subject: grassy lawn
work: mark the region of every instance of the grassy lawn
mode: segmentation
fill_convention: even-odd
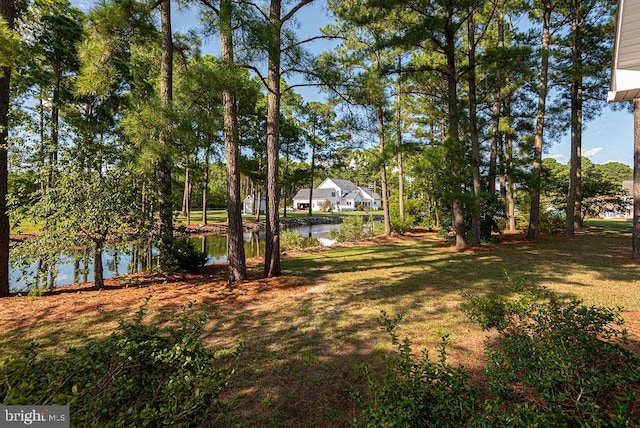
[[[640,263],[631,260],[631,221],[590,221],[585,232],[574,238],[547,235],[538,241],[508,241],[471,251],[458,252],[433,234],[301,254],[282,259],[285,282],[274,296],[268,293],[271,282],[263,279],[255,293],[238,287],[234,302],[214,300],[210,290],[224,288],[224,284],[191,284],[189,289],[173,285],[173,291],[211,311],[212,315],[204,339],[207,344],[223,351],[244,343],[240,365],[225,395],[233,404],[222,422],[222,426],[345,426],[358,412],[349,392],[351,387],[363,388],[363,379],[357,367],[364,362],[378,369],[384,354],[392,351],[390,341],[377,322],[382,309],[392,315],[404,314],[399,335],[410,337],[417,348],[431,349],[433,356],[442,335],[449,334],[449,358],[473,370],[481,368],[483,344],[488,335],[466,319],[459,309],[462,291],[482,293],[503,291],[506,273],[515,278],[526,277],[563,295],[579,297],[591,305],[623,306],[625,317],[636,317],[640,309]],[[55,352],[67,344],[78,345],[78,339],[105,333],[115,326],[114,315],[123,316],[126,310],[91,315],[80,312],[54,323],[48,319],[29,329],[0,327],[0,347],[12,352],[41,337],[46,352]],[[178,308],[151,286],[148,292],[154,298],[150,318],[162,322]],[[85,294],[91,299],[112,299],[116,290]],[[49,296],[50,304],[56,306],[55,296]]]

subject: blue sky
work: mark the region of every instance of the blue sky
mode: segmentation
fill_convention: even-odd
[[[583,132],[583,155],[598,164],[615,161],[632,166],[633,162],[633,115],[626,110],[622,111],[613,111],[607,106],[597,118],[585,124],[585,128]],[[325,1],[317,1],[302,8],[297,15],[298,33],[301,39],[314,36],[320,33],[319,29],[329,23],[331,19],[324,9]],[[567,131],[564,136],[555,140],[546,139],[545,144],[545,157],[552,157],[563,163],[568,162],[570,157],[570,148],[569,127],[567,123]],[[173,31],[178,32],[184,32],[198,25],[197,15],[193,12],[173,13]],[[324,97],[312,88],[299,88],[298,91],[304,96],[307,101],[320,100]],[[219,52],[217,40],[207,40],[203,51],[215,54]],[[76,0],[71,2],[86,11],[93,4],[93,0]],[[319,41],[310,46],[311,50],[318,51],[327,50],[326,42]],[[603,82],[607,87],[610,82]]]
[[[612,111],[607,106],[600,116],[586,124],[586,128],[583,132],[582,149],[583,155],[595,163],[600,164],[614,161],[633,166],[633,115],[627,111]],[[568,132],[557,142],[550,141],[549,150],[546,156],[555,158],[562,163],[568,162],[570,158],[570,138]]]

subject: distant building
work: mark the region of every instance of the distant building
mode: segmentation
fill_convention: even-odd
[[[244,214],[256,214],[257,206],[255,199],[257,199],[257,195],[250,194],[245,197],[243,201],[243,210],[242,210]],[[262,195],[260,199],[260,214],[266,213],[266,196]]]
[[[295,210],[308,210],[310,201],[310,192],[312,197],[311,204],[311,209],[316,212],[327,211],[343,212],[354,211],[359,209],[366,210],[378,210],[381,206],[381,196],[368,189],[357,186],[349,180],[345,180],[332,178],[327,178],[315,189],[311,193],[310,189],[302,189],[293,197],[293,205]]]

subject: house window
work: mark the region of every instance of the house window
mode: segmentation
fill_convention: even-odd
[[[332,192],[331,195],[333,197],[335,197],[335,192]]]

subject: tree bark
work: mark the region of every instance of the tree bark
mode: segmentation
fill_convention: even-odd
[[[202,208],[202,224],[207,226],[207,216],[208,194],[209,178],[210,158],[209,160],[210,154],[210,148],[208,144],[205,153],[205,162],[203,178]]]
[[[402,100],[402,92],[401,81],[400,81],[402,73],[402,61],[401,54],[398,54],[398,70],[396,110],[396,127],[398,150],[397,160],[398,174],[398,182],[399,216],[402,221],[405,217],[404,177],[403,164],[402,119],[402,108],[401,104]]]
[[[158,264],[158,269],[163,272],[173,268],[173,216],[172,183],[171,178],[172,160],[170,154],[170,141],[167,131],[160,132],[159,142],[161,147],[157,168],[158,190],[159,223]],[[160,94],[161,105],[168,109],[172,103],[173,50],[171,21],[170,0],[165,0],[160,3],[161,9],[161,21],[162,43]]]
[[[546,102],[548,87],[549,48],[550,38],[551,0],[543,0],[542,4],[543,10],[543,27],[541,53],[541,65],[539,89],[539,94],[534,142],[533,177],[531,196],[530,216],[527,237],[531,239],[537,239],[539,235],[540,209],[540,193],[543,147],[544,127],[546,108]]]
[[[279,217],[278,207],[279,203],[279,190],[278,173],[280,134],[280,111],[281,91],[280,87],[281,69],[281,0],[271,0],[269,17],[271,30],[270,34],[268,58],[267,95],[268,108],[267,119],[267,168],[266,191],[266,223],[264,277],[274,277],[281,275],[280,254]]]
[[[571,153],[570,166],[569,189],[567,200],[566,215],[566,236],[574,236],[576,222],[581,228],[581,163],[582,129],[582,106],[583,102],[582,55],[579,18],[582,4],[580,0],[573,0],[572,16],[572,58],[573,70],[571,90]]]
[[[462,191],[462,186],[460,169],[464,163],[459,135],[459,121],[457,87],[458,81],[458,74],[456,64],[456,38],[455,29],[452,24],[454,12],[452,6],[448,6],[446,13],[448,23],[445,27],[445,34],[447,69],[446,79],[447,81],[447,101],[449,125],[447,131],[448,149],[451,161],[451,173],[454,183],[454,199],[452,205],[452,210],[453,214],[452,225],[454,230],[456,243],[456,248],[463,249],[468,246],[464,221],[464,205],[459,195]]]
[[[388,188],[386,168],[386,160],[384,159],[385,141],[384,114],[382,106],[377,107],[378,120],[379,144],[379,152],[382,158],[380,170],[381,178],[381,187],[382,199],[383,217],[385,236],[389,236],[391,233],[391,228],[389,211]]]
[[[102,255],[103,251],[103,243],[99,242],[95,244],[94,253],[94,285],[96,290],[102,290],[104,287],[104,275]]]
[[[188,203],[189,187],[190,173],[189,168],[187,165],[185,168],[183,195],[181,214],[185,216],[186,216],[187,212]]]
[[[633,214],[632,258],[640,261],[640,99],[636,99],[633,101],[634,109],[634,171],[633,194],[634,201]]]
[[[8,118],[10,95],[10,85],[11,67],[2,67],[0,70],[0,297],[5,297],[9,295],[9,248],[10,242],[8,208],[7,204],[8,184],[8,128],[9,122]],[[0,0],[0,14],[6,21],[10,29],[14,29],[15,6],[13,0]]]
[[[488,179],[488,189],[490,194],[493,195],[496,191],[497,158],[500,135],[499,131],[500,123],[501,87],[504,82],[501,77],[502,75],[499,70],[496,79],[497,83],[493,97],[492,108],[491,133],[491,142]],[[501,10],[498,14],[498,37],[497,46],[499,50],[504,47],[504,16]]]
[[[469,90],[469,111],[470,133],[472,157],[472,177],[474,197],[474,205],[472,215],[472,246],[479,246],[481,243],[481,188],[480,165],[480,146],[478,126],[477,111],[476,76],[476,61],[475,24],[473,16],[474,10],[470,6],[468,21],[468,44],[469,50],[468,54],[469,70],[468,78]]]
[[[224,128],[227,179],[226,184],[227,190],[228,234],[227,245],[227,257],[229,265],[229,274],[228,278],[230,283],[235,283],[246,279],[246,264],[244,246],[242,219],[242,206],[240,180],[240,149],[238,133],[236,92],[231,88],[227,87],[223,92]],[[220,6],[221,38],[221,53],[222,59],[231,70],[234,66],[232,28],[232,5],[231,0],[221,0]]]
[[[315,168],[315,156],[316,140],[315,142],[316,132],[315,123],[312,123],[312,131],[311,154],[311,166],[310,173],[311,171],[310,184],[310,190],[309,201],[308,214],[310,218],[312,215],[313,187]]]

